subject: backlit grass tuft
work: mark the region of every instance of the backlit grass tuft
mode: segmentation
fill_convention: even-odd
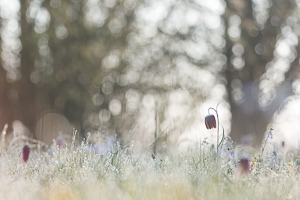
[[[220,147],[218,155],[214,149],[206,143],[188,154],[163,156],[161,155],[151,156],[150,151],[139,154],[134,153],[131,148],[123,147],[116,143],[106,153],[98,152],[95,144],[83,143],[78,146],[71,144],[64,147],[55,146],[48,149],[43,148],[38,145],[31,145],[30,155],[28,161],[24,162],[24,149],[22,143],[15,145],[2,151],[0,159],[0,199],[19,199],[38,200],[43,199],[47,200],[116,199],[124,200],[139,199],[159,200],[178,199],[271,199],[300,199],[299,164],[296,150],[292,155],[281,153],[254,151],[247,147],[237,146],[227,137]],[[264,142],[264,147],[272,140]]]

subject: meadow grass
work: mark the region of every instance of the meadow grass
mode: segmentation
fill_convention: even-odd
[[[300,199],[300,188],[298,167],[296,157],[289,158],[284,154],[270,154],[266,153],[262,156],[259,152],[253,153],[245,147],[234,147],[228,143],[223,144],[218,157],[216,151],[207,144],[202,145],[187,153],[178,155],[158,155],[154,160],[149,150],[141,154],[134,153],[132,149],[127,146],[122,146],[117,143],[112,150],[104,154],[98,153],[89,142],[77,146],[73,143],[63,147],[55,146],[51,149],[32,148],[30,154],[28,162],[22,161],[22,145],[13,145],[10,149],[2,150],[0,160],[0,199],[56,200],[107,199],[147,199],[151,200],[186,199],[222,199],[226,200],[239,199]],[[239,159],[246,156],[249,161],[249,168],[244,171]]]

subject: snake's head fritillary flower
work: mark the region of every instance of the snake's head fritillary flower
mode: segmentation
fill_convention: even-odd
[[[210,114],[206,116],[205,119],[205,124],[207,129],[217,128],[216,127],[216,120],[214,115]]]
[[[22,149],[22,158],[23,162],[27,163],[26,162],[28,161],[30,152],[30,147],[27,145],[25,145]]]
[[[245,158],[241,158],[239,162],[240,170],[241,170],[241,174],[246,175],[248,175],[250,172],[250,161],[249,159],[244,157]]]

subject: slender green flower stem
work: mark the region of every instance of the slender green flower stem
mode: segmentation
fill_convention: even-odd
[[[215,109],[211,107],[208,109],[208,113],[210,114],[209,110],[211,109],[211,110],[215,111],[217,118],[217,156],[219,152],[218,148],[219,144],[219,118],[217,110],[218,105],[216,108],[217,109]]]
[[[260,157],[262,157],[266,146],[267,142],[268,139],[270,134],[272,134],[272,131],[275,129],[271,128],[270,128],[267,136],[264,142],[264,146],[262,147],[262,151]]]

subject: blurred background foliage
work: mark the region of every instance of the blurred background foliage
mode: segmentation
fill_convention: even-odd
[[[23,123],[32,137],[43,140],[48,136],[50,144],[60,131],[68,134],[56,127],[60,120],[69,123],[84,137],[88,132],[95,136],[116,134],[120,140],[135,127],[133,138],[137,148],[141,148],[146,144],[151,144],[155,137],[167,128],[167,133],[159,140],[160,146],[168,148],[159,150],[173,152],[188,138],[200,142],[204,125],[203,120],[208,107],[216,105],[222,98],[222,122],[227,133],[229,131],[236,142],[241,142],[245,136],[252,136],[254,145],[259,145],[272,118],[287,98],[299,94],[299,48],[298,39],[300,34],[299,11],[299,2],[295,0],[252,0],[216,0],[207,2],[199,0],[168,0],[164,1],[154,0],[22,0],[7,1],[1,0],[1,53],[0,84],[0,129],[8,122],[9,131],[13,131],[13,122],[17,120]],[[49,113],[60,114],[62,120],[56,115],[51,120],[46,117]]]

